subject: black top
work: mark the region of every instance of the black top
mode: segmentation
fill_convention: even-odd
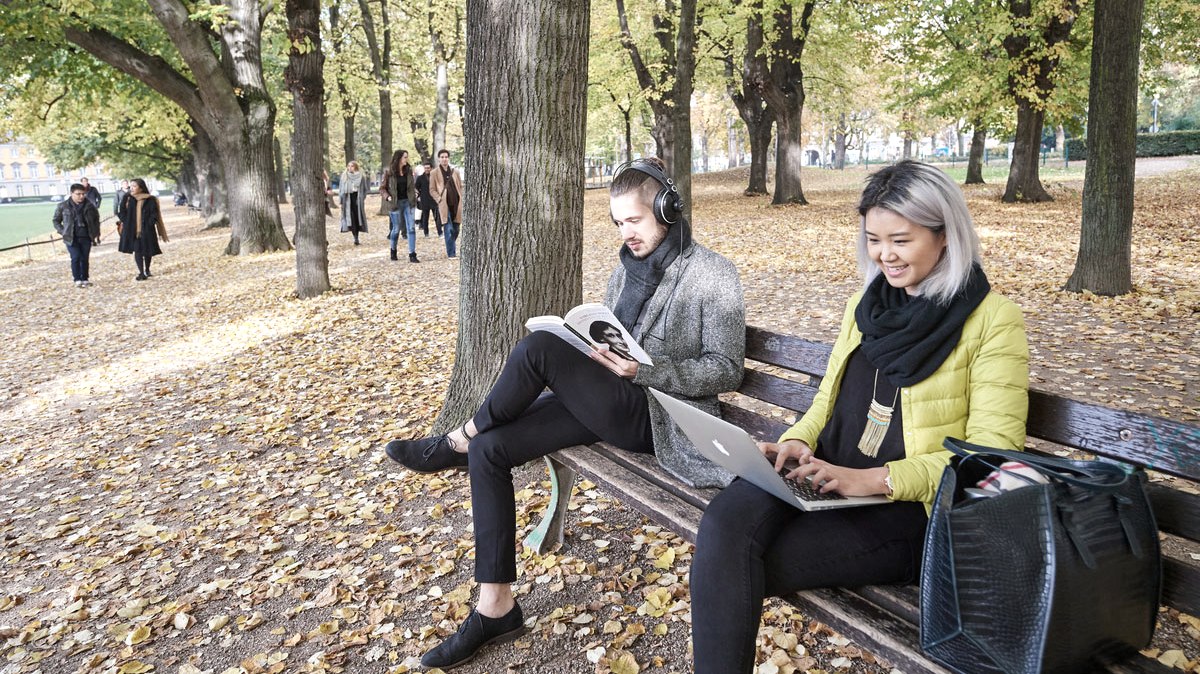
[[[831,418],[819,435],[815,451],[818,457],[836,465],[857,469],[879,467],[888,462],[904,458],[901,404],[896,388],[881,373],[876,380],[876,369],[857,347],[851,354],[843,375],[839,392],[833,407]],[[894,406],[891,421],[876,457],[868,457],[857,448],[865,427],[873,389],[876,400],[885,406]]]

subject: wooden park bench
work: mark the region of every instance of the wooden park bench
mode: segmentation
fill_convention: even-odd
[[[1200,495],[1172,483],[1200,480],[1200,426],[1067,399],[1044,391],[1031,390],[1027,432],[1030,452],[1050,453],[1076,450],[1146,468],[1171,477],[1149,483],[1149,493],[1163,539],[1163,604],[1191,615],[1200,615],[1200,564],[1193,559],[1200,540]],[[525,540],[525,547],[541,552],[563,541],[564,519],[576,475],[582,475],[631,508],[694,544],[703,510],[718,490],[690,488],[662,470],[652,456],[632,454],[601,443],[564,449],[547,458],[553,492],[545,516]],[[739,393],[722,402],[723,416],[760,439],[774,440],[789,426],[782,417],[802,414],[813,401],[832,346],[748,326],[746,343],[747,365]],[[804,591],[786,600],[905,673],[947,671],[921,655],[918,636],[919,602],[916,585]],[[1110,669],[1115,672],[1173,672],[1153,658],[1140,657]]]

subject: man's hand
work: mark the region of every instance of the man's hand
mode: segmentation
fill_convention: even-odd
[[[631,379],[635,377],[638,371],[639,362],[635,360],[631,361],[623,358],[612,352],[607,344],[602,344],[594,349],[590,354],[591,358],[619,376],[624,378]]]

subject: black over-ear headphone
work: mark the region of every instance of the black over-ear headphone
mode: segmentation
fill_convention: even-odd
[[[652,177],[662,186],[655,196],[653,201],[652,210],[655,217],[661,224],[669,226],[676,224],[680,220],[684,208],[684,204],[672,179],[651,162],[642,159],[638,159],[626,164],[623,170],[635,170]]]

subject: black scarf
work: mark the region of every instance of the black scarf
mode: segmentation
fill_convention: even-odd
[[[685,218],[676,225],[669,228],[666,236],[657,248],[644,258],[636,258],[625,245],[621,246],[619,256],[626,273],[625,283],[613,311],[616,317],[626,329],[632,333],[646,303],[653,295],[662,279],[667,268],[673,263],[680,253],[692,245],[691,226]]]
[[[855,321],[863,336],[861,350],[871,363],[896,387],[910,386],[923,380],[937,370],[959,342],[963,324],[990,291],[990,285],[982,269],[975,264],[966,285],[947,305],[941,305],[923,296],[909,296],[904,289],[891,287],[881,273],[870,283],[855,310]]]

